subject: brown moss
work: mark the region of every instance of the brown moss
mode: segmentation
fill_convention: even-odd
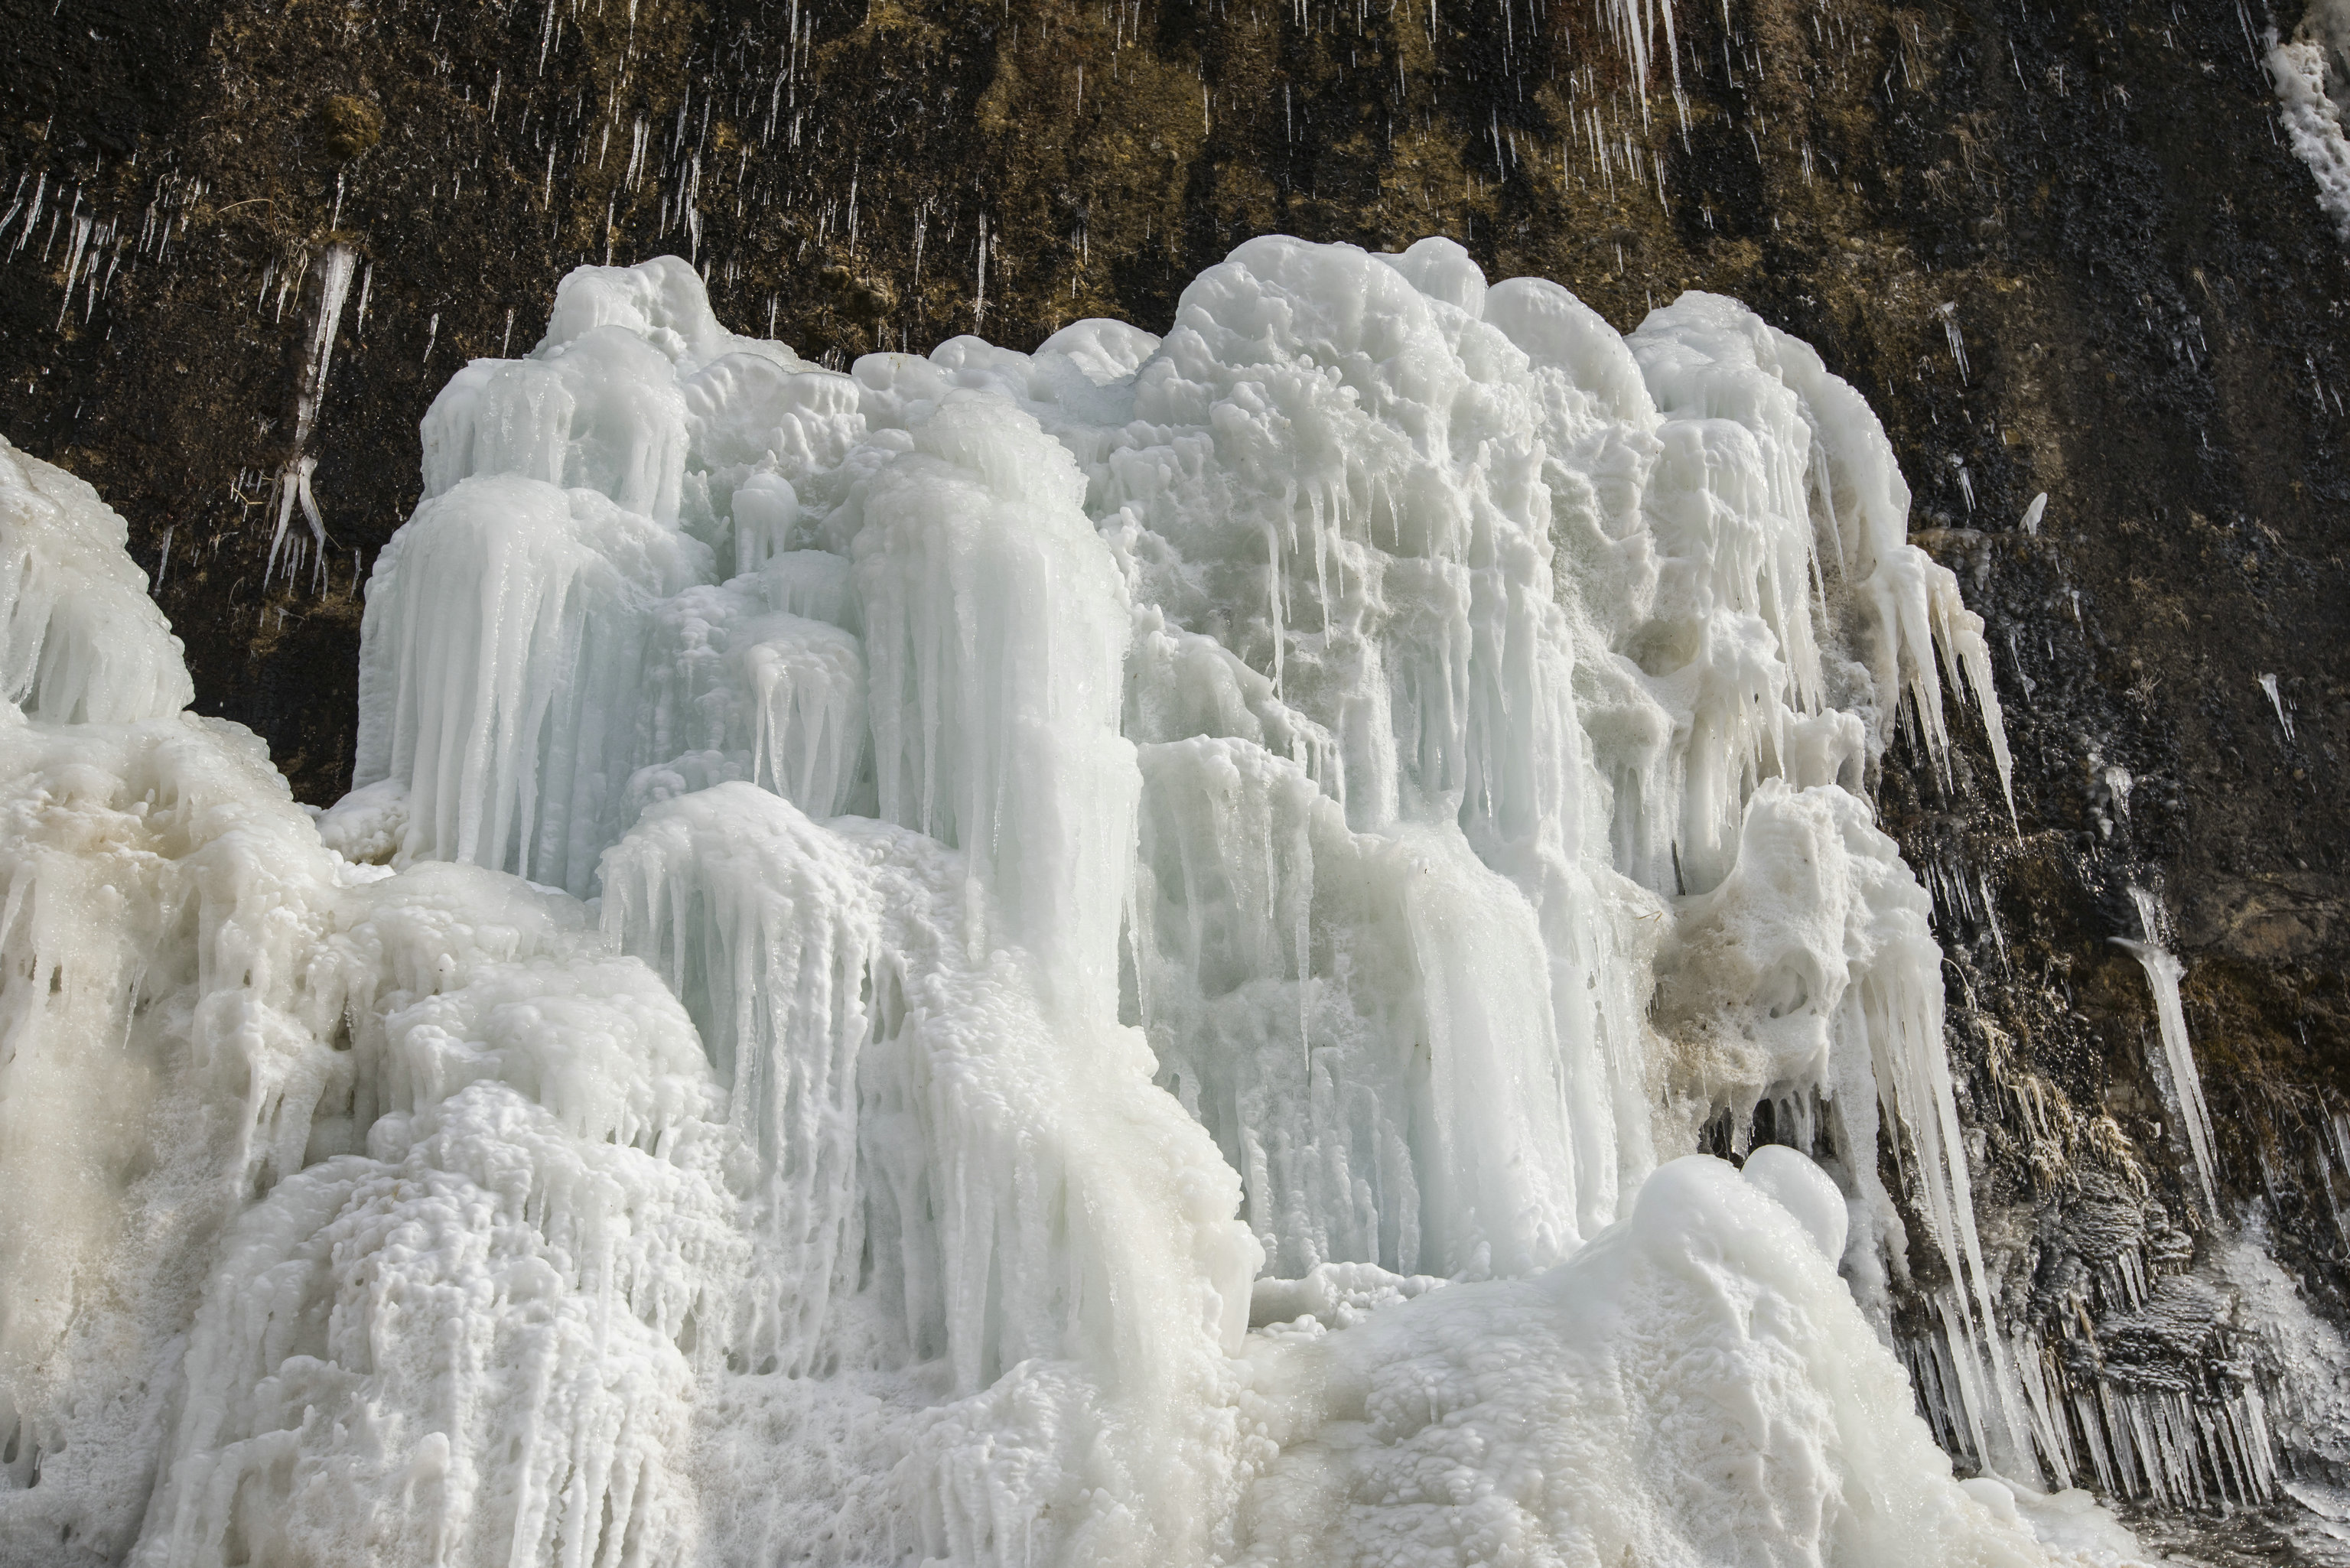
[[[383,122],[381,111],[364,99],[348,94],[329,94],[321,99],[313,114],[320,146],[337,162],[347,162],[374,147],[381,140]]]

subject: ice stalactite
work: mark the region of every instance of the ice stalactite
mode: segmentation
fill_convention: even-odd
[[[1904,732],[1949,783],[1949,688],[1975,696],[2003,780],[2008,768],[1981,623],[1906,533],[1908,494],[1874,416],[1811,352],[1727,299],[1686,295],[1627,339],[1555,284],[1487,280],[1449,241],[1388,254],[1258,239],[1187,288],[1168,337],[1084,321],[1025,355],[968,337],[831,372],[720,327],[685,263],[574,272],[530,354],[461,369],[424,420],[425,499],[374,566],[364,625],[356,787],[311,824],[238,731],[178,715],[186,685],[96,503],[1,512],[10,582],[8,796],[0,1170],[40,1173],[35,1226],[72,1243],[26,1266],[108,1281],[107,1305],[0,1284],[0,1414],[42,1458],[0,1463],[0,1544],[75,1525],[144,1564],[421,1563],[1472,1562],[1499,1550],[1661,1562],[2043,1562],[2033,1521],[2089,1507],[1960,1488],[1880,1337],[1909,1200],[1949,1267],[1947,1368],[1976,1453],[2028,1474],[2033,1430],[1974,1227],[1926,895],[1873,821],[1865,791]],[[101,1096],[75,1067],[110,1051],[138,1064],[140,1094]],[[1721,1128],[1748,1175],[1690,1151]]]
[[[2293,724],[2280,691],[2278,679],[2273,672],[2264,672],[2258,679],[2258,682],[2268,700],[2275,714],[2286,742],[2291,745],[2294,739]]]
[[[873,808],[864,653],[854,630],[770,607],[795,597],[785,572],[799,557],[779,559],[770,570],[722,586],[702,586],[663,602],[654,611],[647,672],[653,697],[639,729],[641,767],[630,774],[625,813],[683,789],[686,777],[749,779],[823,817]]]
[[[307,451],[325,395],[341,316],[357,264],[355,254],[344,245],[328,245],[321,260],[318,311],[298,386],[293,453],[282,466],[276,481],[277,513],[264,575],[265,585],[276,575],[283,556],[290,576],[298,567],[302,546],[285,556],[289,524],[298,505],[309,529],[315,583],[323,586],[328,545],[325,523],[310,485],[317,458]]]
[[[2137,960],[2148,980],[2157,1016],[2145,1063],[2168,1129],[2194,1172],[2187,1231],[2149,1197],[2150,1172],[2128,1158],[2065,1172],[2062,1262],[2035,1283],[2041,1328],[2018,1334],[2013,1345],[2038,1452],[2061,1485],[2079,1477],[2115,1495],[2147,1499],[2162,1507],[2225,1511],[2274,1501],[2312,1467],[2340,1462],[2345,1423],[2343,1391],[2350,1348],[2310,1311],[2301,1286],[2276,1264],[2266,1203],[2223,1204],[2213,1131],[2179,994],[2186,966],[2171,952],[2159,896],[2130,887],[2141,937],[2111,939]],[[2068,1161],[2063,1145],[2102,1129],[2067,1106],[2061,1092],[2029,1079],[2010,1082],[2033,1127],[2034,1161],[2054,1177]],[[1931,1401],[1937,1424],[1961,1444],[1964,1397]],[[1914,1349],[1921,1389],[1964,1385],[1964,1366],[1927,1368]],[[2272,1154],[2258,1155],[2270,1193],[2283,1186]],[[1993,1042],[1994,1075],[2014,1073],[2003,1041]],[[2118,798],[2126,799],[2128,776],[2107,768]],[[2194,1382],[2180,1377],[2180,1363],[2201,1368]]]
[[[2133,886],[2128,891],[2140,920],[2141,940],[2111,939],[2137,958],[2146,972],[2154,995],[2161,1054],[2147,1064],[2170,1116],[2178,1124],[2191,1156],[2208,1215],[2216,1220],[2224,1215],[2218,1197],[2216,1148],[2210,1115],[2185,1019],[2178,984],[2185,975],[2184,965],[2161,943],[2161,903],[2150,890]]]

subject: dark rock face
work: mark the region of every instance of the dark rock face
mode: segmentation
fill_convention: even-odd
[[[1270,229],[1391,249],[1430,232],[1461,238],[1492,275],[1562,280],[1623,328],[1685,287],[1732,293],[1816,347],[1883,415],[1917,496],[1913,524],[1987,618],[2016,760],[2014,829],[1972,720],[1947,785],[1917,753],[1887,760],[1879,807],[1936,895],[1950,959],[1951,1031],[1986,1229],[2017,1328],[2029,1329],[2079,1474],[2174,1506],[2242,1493],[2225,1441],[2190,1442],[2191,1483],[2114,1457],[2115,1398],[2168,1399],[2225,1428],[2286,1375],[2237,1323],[2224,1239],[2250,1226],[2323,1317],[2350,1319],[2341,1205],[2350,1193],[2350,982],[2345,982],[2350,504],[2350,263],[2279,131],[2260,37],[2299,18],[2234,7],[1698,0],[1639,34],[1617,12],[1504,1],[945,6],[917,0],[40,0],[9,4],[0,117],[0,429],[93,482],[131,522],[133,548],[187,646],[203,706],[259,730],[305,799],[333,800],[350,766],[360,579],[417,496],[418,417],[467,357],[526,349],[565,269],[674,251],[702,265],[722,318],[834,361],[973,331],[1021,348],[1086,315],[1166,327],[1183,282],[1244,236]],[[2215,1124],[2226,1223],[2204,1213],[2180,1132],[2147,1065],[2157,1024],[2146,974],[2110,938],[2142,936],[2132,885],[2161,896]],[[1933,1265],[1918,1248],[1912,1330],[1931,1360]],[[325,359],[317,342],[338,245],[352,257]],[[327,549],[283,485],[305,458]],[[2276,1435],[2306,1472],[2325,1459],[2282,1417]]]

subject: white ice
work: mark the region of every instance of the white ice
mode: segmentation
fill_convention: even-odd
[[[1806,1221],[1834,1212],[1833,1185],[1818,1173],[1784,1182],[1795,1207],[1718,1160],[1690,1156],[1652,1173],[1627,1216],[1560,1266],[1530,1279],[1451,1285],[1373,1314],[1357,1327],[1272,1336],[1251,1345],[1248,1410],[1280,1449],[1243,1506],[1244,1563],[1635,1563],[1677,1568],[1730,1568],[1794,1562],[2024,1565],[2051,1560],[2003,1491],[1992,1507],[1948,1480],[1948,1463],[1917,1419],[1898,1365],[1878,1346]]]
[[[50,469],[0,453],[9,697],[0,714],[0,1182],[1,1561],[53,1549],[160,1564],[1587,1562],[2039,1563],[2031,1513],[1955,1482],[1885,1340],[1908,1246],[1881,1143],[1957,1288],[1941,1303],[1977,1454],[2028,1476],[2033,1442],[1976,1234],[1927,897],[1870,813],[1874,777],[1905,759],[1949,781],[1955,691],[2008,773],[1982,624],[1906,532],[1908,494],[1877,419],[1813,352],[1726,298],[1688,294],[1625,337],[1555,284],[1487,280],[1450,241],[1389,255],[1262,238],[1193,281],[1166,337],[1089,320],[1023,354],[968,337],[831,372],[720,327],[684,263],[574,272],[531,354],[460,370],[423,421],[425,495],[369,584],[354,790],[314,821],[242,730],[185,716],[186,674],[95,495]],[[1720,1127],[1748,1173],[1690,1152]]]
[[[2161,1054],[2148,1058],[2148,1066],[2168,1111],[2179,1127],[2191,1155],[2207,1213],[2217,1220],[2222,1214],[2217,1189],[2216,1142],[2185,1018],[2180,986],[2186,968],[2160,941],[2163,923],[2159,900],[2150,890],[2133,886],[2128,889],[2141,924],[2141,940],[2110,939],[2139,960],[2154,995]]]
[[[2280,691],[2277,676],[2272,672],[2263,672],[2258,679],[2258,683],[2270,702],[2287,742],[2291,743],[2294,738],[2293,724]]]
[[[2312,0],[2292,38],[2280,40],[2272,26],[2264,35],[2266,66],[2278,98],[2289,146],[2314,176],[2318,203],[2345,241],[2350,241],[2350,134],[2345,134],[2345,115],[2350,115],[2350,0]]]
[[[55,722],[124,722],[177,712],[194,694],[168,622],[147,594],[147,578],[126,556],[127,526],[84,481],[18,452],[0,438],[0,697],[16,704],[30,717]]]

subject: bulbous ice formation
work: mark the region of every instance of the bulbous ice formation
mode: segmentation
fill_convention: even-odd
[[[1957,1485],[1917,1483],[1947,1473],[1890,1355],[1847,1353],[1874,1341],[1798,1212],[1719,1161],[1696,1156],[1667,1163],[1644,1183],[1629,1214],[1560,1266],[1534,1278],[1425,1293],[1334,1334],[1308,1317],[1295,1337],[1256,1347],[1259,1397],[1280,1451],[1247,1503],[1250,1563],[1569,1562],[1731,1568],[1796,1562],[2016,1565],[2047,1561],[2019,1521],[1997,1523]]]
[[[179,715],[186,680],[87,493],[0,476],[11,697],[0,718],[1,1177],[25,1194],[0,1222],[0,1559],[61,1539],[146,1564],[1489,1561],[1825,1562],[2038,1562],[2028,1530],[1956,1486],[1868,1322],[1901,1236],[1877,1140],[1904,1144],[1970,1345],[1991,1312],[1940,1035],[1940,983],[1923,898],[1861,793],[1904,722],[1939,763],[1946,680],[1973,691],[2005,765],[1980,623],[1904,533],[1908,495],[1877,421],[1813,353],[1726,299],[1688,295],[1624,338],[1555,284],[1486,280],[1449,241],[1391,256],[1264,238],[1194,281],[1167,337],[1084,321],[1025,355],[967,338],[831,372],[721,328],[683,263],[573,273],[531,355],[461,370],[424,420],[425,500],[376,564],[365,617],[355,790],[312,824],[241,731]],[[1729,1166],[1683,1156],[1724,1115],[1739,1148],[1764,1101],[1805,1146]],[[1977,1418],[2030,1463],[1994,1334]],[[137,659],[74,652],[120,619]]]
[[[124,553],[128,528],[86,482],[14,449],[0,438],[0,695],[32,716],[58,722],[120,722],[174,713],[192,701],[193,691],[168,623],[147,594],[146,578]]]

